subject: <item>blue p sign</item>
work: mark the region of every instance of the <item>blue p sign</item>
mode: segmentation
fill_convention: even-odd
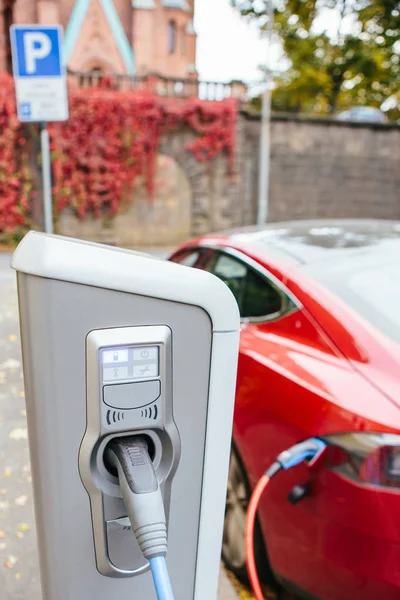
[[[16,76],[21,77],[58,77],[62,75],[62,67],[60,57],[60,43],[61,41],[60,28],[55,26],[38,28],[26,26],[26,27],[13,26],[13,41],[15,52],[17,59],[15,67]]]

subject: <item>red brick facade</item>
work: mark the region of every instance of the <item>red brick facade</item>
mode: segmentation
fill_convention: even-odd
[[[133,49],[137,74],[156,72],[166,76],[179,78],[196,76],[195,68],[196,56],[196,35],[193,28],[194,0],[112,0],[128,40]],[[100,0],[92,0],[68,66],[75,70],[86,70],[97,68],[105,71],[124,72],[125,67],[112,32],[102,9]],[[37,23],[44,24],[61,23],[66,29],[76,0],[0,0],[0,71],[10,67],[7,57],[9,53],[8,27],[10,23],[23,24]]]

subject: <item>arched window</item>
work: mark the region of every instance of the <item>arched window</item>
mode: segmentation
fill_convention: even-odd
[[[180,34],[180,51],[182,56],[185,56],[186,52],[186,27],[184,26],[182,26]]]
[[[172,20],[168,22],[168,50],[169,54],[174,54],[176,50],[177,36],[177,27],[176,22]]]

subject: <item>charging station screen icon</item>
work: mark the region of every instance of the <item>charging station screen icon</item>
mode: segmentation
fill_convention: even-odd
[[[128,349],[111,349],[106,351],[103,351],[102,356],[102,360],[103,364],[111,364],[128,363]]]
[[[102,373],[102,378],[103,382],[108,383],[112,381],[119,382],[125,380],[135,380],[140,379],[149,380],[157,378],[160,372],[160,363],[159,348],[156,344],[151,346],[136,346],[124,347],[104,348],[101,353]]]

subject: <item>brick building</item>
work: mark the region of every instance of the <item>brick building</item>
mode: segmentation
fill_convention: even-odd
[[[193,25],[194,7],[195,0],[0,0],[0,12],[2,21],[0,29],[0,70],[11,70],[10,48],[8,31],[11,24],[49,24],[60,23],[65,27],[64,56],[70,69],[78,71],[94,70],[132,74],[160,73],[165,76],[178,78],[197,77],[195,65],[196,57],[196,36]]]

